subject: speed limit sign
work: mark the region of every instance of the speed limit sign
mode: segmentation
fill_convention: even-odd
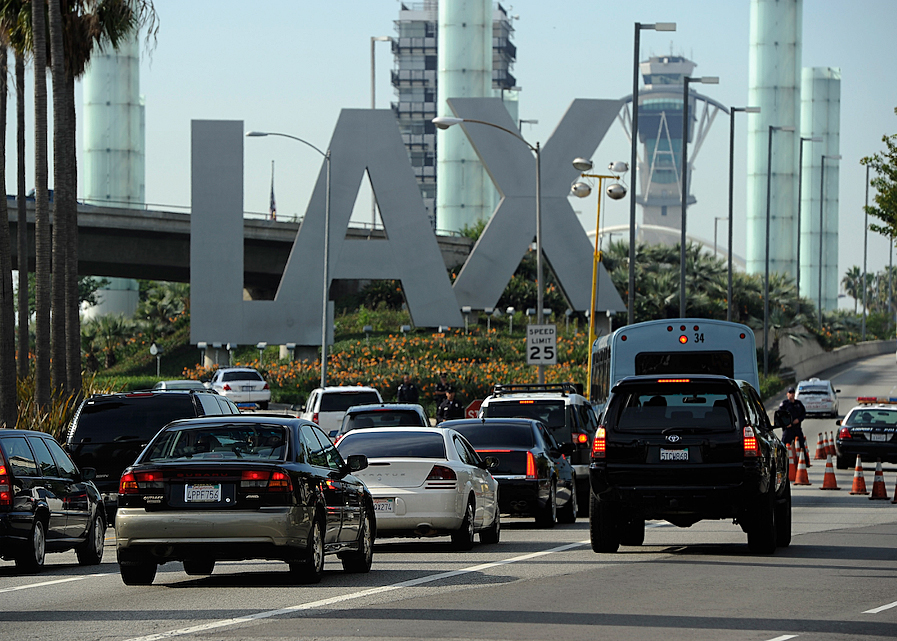
[[[557,338],[556,325],[552,324],[547,324],[543,325],[527,325],[526,349],[527,353],[527,364],[532,365],[557,365]]]

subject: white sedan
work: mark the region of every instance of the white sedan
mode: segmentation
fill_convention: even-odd
[[[259,372],[252,368],[238,367],[218,368],[208,386],[219,394],[226,397],[240,407],[251,406],[256,403],[263,411],[268,408],[271,397],[270,387]]]
[[[481,543],[498,543],[500,535],[500,518],[498,506],[498,483],[487,470],[497,462],[490,457],[483,461],[463,436],[454,430],[429,427],[390,427],[358,430],[347,433],[336,446],[343,458],[353,454],[363,454],[368,457],[368,468],[355,474],[367,485],[373,497],[378,537],[429,537],[450,535],[455,549],[467,550],[473,546],[475,533],[479,533]]]

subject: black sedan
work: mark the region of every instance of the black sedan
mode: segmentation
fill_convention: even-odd
[[[297,583],[316,583],[322,578],[325,554],[338,553],[347,572],[368,572],[371,566],[376,528],[371,495],[354,473],[367,467],[367,458],[357,454],[344,460],[325,434],[313,423],[297,418],[257,415],[207,417],[174,421],[160,431],[121,477],[116,528],[118,562],[124,584],[145,585],[153,582],[158,564],[180,560],[187,575],[210,575],[217,560],[269,559],[286,561]]]
[[[439,427],[454,429],[468,439],[479,455],[498,458],[498,464],[490,470],[499,484],[499,508],[502,514],[514,516],[534,516],[538,525],[552,528],[556,522],[574,523],[577,515],[577,503],[574,472],[566,457],[573,452],[573,444],[559,444],[540,421],[520,418],[484,418],[444,421]]]
[[[91,480],[97,472],[92,468],[78,469],[61,447],[49,434],[18,429],[0,429],[0,556],[6,560],[13,560],[21,570],[36,571],[42,569],[46,552],[59,552],[75,549],[80,565],[96,565],[102,561],[105,532],[105,512],[101,496]]]
[[[882,399],[859,397],[861,404],[851,409],[843,420],[835,421],[839,428],[836,440],[836,465],[840,470],[855,466],[857,454],[864,460],[873,462],[880,458],[883,462],[897,463],[897,404],[892,404],[889,399]]]

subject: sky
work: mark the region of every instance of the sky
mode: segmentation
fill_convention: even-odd
[[[154,0],[159,20],[159,34],[151,49],[143,48],[140,84],[146,103],[146,199],[153,209],[182,209],[190,205],[190,122],[194,119],[242,120],[246,129],[288,133],[325,149],[342,108],[369,108],[371,74],[370,37],[394,35],[400,6],[398,0],[272,0],[259,4],[225,0]],[[748,105],[749,0],[642,0],[638,2],[518,0],[502,4],[514,18],[517,59],[513,72],[521,89],[520,118],[540,122],[524,125],[523,134],[531,143],[546,141],[575,98],[620,98],[631,93],[634,23],[677,22],[676,33],[642,31],[640,59],[667,53],[684,55],[698,64],[694,75],[719,76],[720,84],[695,88],[725,105]],[[897,133],[894,27],[897,23],[897,0],[803,0],[802,67],[839,67],[841,71],[840,251],[839,274],[863,262],[863,211],[866,172],[859,159],[884,149],[882,135]],[[288,139],[268,137],[245,140],[244,210],[262,214],[268,211],[272,159],[275,163],[275,183],[278,217],[304,215],[322,160],[315,152]],[[689,233],[713,242],[714,217],[728,214],[728,116],[720,113],[696,159],[690,190],[698,202],[688,210]],[[736,125],[734,252],[745,255],[746,124],[742,115]],[[376,44],[376,108],[385,109],[396,99],[388,77],[394,65],[388,43]],[[610,130],[593,156],[597,169],[614,160],[629,160],[629,142],[618,123]],[[888,264],[887,240],[869,233],[868,271],[880,270]],[[629,199],[604,204],[601,215],[608,226],[628,223]],[[15,193],[15,125],[7,127],[7,193]],[[596,199],[572,200],[585,229],[594,229]],[[28,75],[28,128],[32,126],[33,81]],[[370,216],[369,205],[360,201],[355,210]],[[33,166],[30,162],[27,184],[33,186]],[[29,162],[34,158],[31,139],[27,148]],[[82,133],[78,87],[79,141]],[[719,223],[720,244],[727,230]]]

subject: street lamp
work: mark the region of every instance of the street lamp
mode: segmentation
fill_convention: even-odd
[[[680,261],[680,318],[686,318],[686,214],[688,190],[687,183],[688,172],[687,167],[687,149],[689,129],[688,123],[689,111],[689,83],[719,84],[719,77],[684,77],[683,94],[682,154],[681,173],[682,171],[681,218]]]
[[[772,147],[773,131],[780,131],[791,132],[795,131],[795,127],[791,126],[779,126],[769,125],[768,144],[767,185],[766,216],[765,239],[765,266],[764,289],[764,319],[763,332],[764,376],[768,375],[768,335],[769,313],[769,260],[770,226],[771,217],[770,210],[771,201]]]
[[[803,165],[802,161],[803,153],[803,142],[822,142],[823,138],[819,136],[813,137],[800,137],[799,156],[798,198],[797,201],[798,205],[797,214],[797,247],[796,252],[797,256],[796,277],[798,300],[800,297],[800,283],[801,261],[801,223],[802,187],[802,173]]]
[[[868,210],[869,188],[869,171],[870,167],[868,163],[866,166],[866,183],[864,213],[864,250],[863,273],[863,278],[862,282],[863,288],[863,307],[862,330],[862,341],[866,341],[866,326],[867,304],[867,262],[868,240]]]
[[[819,323],[820,331],[823,327],[822,306],[822,281],[823,271],[822,267],[823,251],[823,234],[824,212],[825,195],[824,185],[825,163],[826,159],[835,160],[839,160],[843,157],[840,155],[833,155],[821,154],[821,161],[820,184],[820,203],[819,226],[819,254],[818,277],[818,305]]]
[[[392,42],[391,36],[371,36],[371,49],[370,53],[371,63],[371,110],[376,109],[376,90],[375,77],[376,73],[375,60],[375,46],[376,42]],[[372,193],[371,210],[371,229],[373,230],[376,226],[377,207],[375,198]]]
[[[597,301],[598,266],[601,260],[601,253],[599,247],[600,215],[603,181],[605,179],[619,180],[617,173],[624,173],[630,168],[625,162],[617,161],[610,164],[608,168],[616,174],[604,175],[581,173],[581,177],[598,179],[598,198],[595,233],[595,248],[593,256],[591,295],[591,301],[589,319],[586,398],[590,398],[590,391],[592,360],[592,346],[596,340],[595,323],[594,319]],[[582,198],[588,196],[591,192],[591,185],[581,182],[576,182],[571,187],[572,194]],[[607,194],[611,199],[618,200],[626,196],[627,191],[622,185],[616,183],[608,187]],[[586,172],[592,170],[593,164],[590,160],[582,158],[575,158],[572,163],[575,169],[581,172]]]
[[[471,123],[489,126],[507,133],[524,143],[535,155],[535,171],[536,175],[535,198],[537,269],[537,290],[536,325],[542,325],[544,321],[543,310],[543,291],[544,287],[542,257],[541,208],[541,150],[539,141],[534,146],[527,141],[517,132],[494,123],[480,120],[445,116],[440,116],[432,119],[433,124],[438,128],[444,130],[454,125],[465,123]],[[537,366],[539,384],[544,384],[544,365]]]
[[[325,184],[325,206],[323,252],[323,287],[322,320],[321,359],[321,388],[326,387],[327,377],[327,339],[328,317],[329,281],[329,234],[331,195],[330,191],[331,177],[331,154],[329,149],[325,152],[307,141],[295,136],[282,133],[255,131],[249,131],[244,135],[251,137],[279,136],[297,141],[309,147],[324,157],[326,165]]]
[[[727,321],[732,322],[733,276],[733,260],[732,256],[733,244],[733,203],[734,181],[734,150],[735,128],[735,113],[739,112],[750,113],[761,113],[761,107],[730,107],[730,134],[729,157],[729,179],[728,224],[728,262],[727,269],[728,275],[727,298]]]
[[[632,115],[630,168],[632,172],[631,185],[637,190],[637,162],[639,94],[639,74],[640,34],[641,30],[676,31],[676,23],[655,23],[645,24],[637,22],[634,25],[633,89],[632,94]],[[634,192],[630,201],[629,244],[628,324],[634,324],[635,261],[636,229],[636,192]]]
[[[717,240],[718,222],[722,220],[728,221],[728,217],[714,217],[714,257],[717,253]]]

